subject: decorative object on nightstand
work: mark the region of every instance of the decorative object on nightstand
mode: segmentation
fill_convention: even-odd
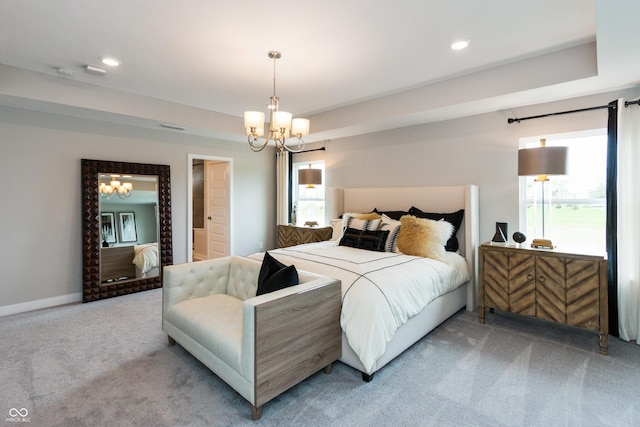
[[[526,235],[523,233],[518,231],[513,234],[513,239],[516,243],[521,244],[525,242],[526,240]]]
[[[496,222],[496,230],[492,240],[492,242],[499,243],[506,243],[508,242],[507,235],[507,230],[508,224],[506,223]]]
[[[554,249],[555,247],[550,239],[541,239],[537,238],[539,239],[533,239],[531,246],[531,247],[535,248],[544,249]]]
[[[486,242],[478,247],[479,276],[478,289],[479,319],[480,323],[485,323],[485,309],[506,311],[599,332],[600,353],[604,355],[608,354],[608,297],[607,260],[602,256],[586,255],[520,247],[494,245]]]
[[[518,153],[518,176],[524,176],[537,175],[534,186],[535,192],[534,203],[535,227],[535,235],[541,234],[540,238],[535,238],[532,243],[532,247],[554,248],[553,244],[549,238],[548,233],[548,226],[545,231],[545,219],[550,221],[551,209],[551,187],[547,175],[563,175],[567,173],[567,147],[546,147],[546,139],[540,139],[540,147],[527,149],[521,149]],[[541,224],[538,223],[538,210],[540,210],[540,218]],[[541,230],[538,230],[538,225],[541,225]]]

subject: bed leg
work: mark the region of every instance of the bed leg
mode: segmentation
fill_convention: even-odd
[[[168,336],[168,346],[173,346],[177,343],[176,342],[172,337]]]
[[[251,403],[251,408],[252,420],[259,420],[261,417],[261,412],[262,406],[259,406],[257,407],[252,404]]]
[[[326,374],[330,374],[332,369],[332,363],[329,363],[328,365],[323,368],[323,372]]]
[[[363,381],[367,382],[371,382],[375,373],[370,374],[362,373],[362,377]]]

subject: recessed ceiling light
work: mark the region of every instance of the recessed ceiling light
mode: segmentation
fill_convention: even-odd
[[[460,50],[464,49],[469,46],[470,40],[456,40],[452,42],[450,46],[452,50]]]
[[[102,57],[100,58],[102,62],[102,63],[108,66],[115,67],[119,66],[121,62],[117,59],[112,57]]]

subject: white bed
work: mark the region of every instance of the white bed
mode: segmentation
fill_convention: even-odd
[[[343,281],[343,333],[341,361],[362,372],[363,379],[370,382],[374,373],[453,314],[466,306],[469,311],[477,307],[475,278],[476,274],[475,250],[478,244],[478,189],[475,185],[449,187],[367,188],[336,189],[334,193],[334,218],[345,212],[371,212],[374,208],[379,211],[408,210],[412,205],[424,211],[446,213],[464,209],[464,219],[457,234],[460,256],[449,252],[446,263],[418,257],[410,257],[389,252],[374,252],[338,246],[336,242],[324,242],[268,251],[275,257],[285,264],[295,264],[298,269],[335,277]],[[458,283],[441,286],[443,295],[420,294],[431,278],[411,276],[406,285],[408,293],[414,292],[410,298],[403,297],[401,292],[394,289],[408,280],[393,280],[393,285],[376,291],[380,284],[388,282],[389,277],[400,277],[412,270],[421,271],[425,268],[436,276],[449,275]],[[368,263],[376,262],[375,272],[367,273],[368,286],[375,291],[378,302],[359,303],[358,296],[363,293],[364,286],[358,276],[361,271],[359,265],[364,260]],[[381,320],[380,331],[370,332],[368,325],[378,318],[386,316],[385,311],[393,312],[394,320]],[[376,335],[376,340],[369,340],[369,336],[359,339],[358,331],[365,329],[369,335]],[[359,311],[368,308],[369,304],[376,307],[375,316]],[[459,286],[463,269],[469,280]],[[250,257],[260,259],[263,254],[255,254]],[[399,302],[394,306],[393,299]]]
[[[154,277],[159,275],[159,267],[158,242],[144,244],[134,245],[134,256],[132,262],[135,266],[136,274],[136,278],[141,278]]]

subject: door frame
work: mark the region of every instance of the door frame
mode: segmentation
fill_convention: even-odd
[[[233,158],[226,157],[192,154],[188,154],[187,177],[187,262],[193,262],[193,160],[210,160],[229,163],[229,178],[228,182],[229,188],[229,254],[234,255],[233,211],[234,201],[233,191],[234,187],[233,182]]]

